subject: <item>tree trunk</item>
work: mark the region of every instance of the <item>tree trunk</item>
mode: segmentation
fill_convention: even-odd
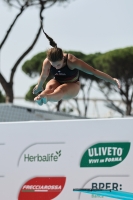
[[[133,102],[129,101],[128,100],[126,107],[126,116],[130,116],[131,114],[132,107],[131,104]]]
[[[13,91],[13,84],[9,83],[7,83],[7,87],[5,91],[6,95],[6,103],[13,103],[14,96]]]
[[[0,75],[0,82],[5,92],[6,96],[6,104],[8,102],[12,103],[13,101],[14,96],[13,93],[13,82],[7,82],[5,78],[3,76],[1,72]]]

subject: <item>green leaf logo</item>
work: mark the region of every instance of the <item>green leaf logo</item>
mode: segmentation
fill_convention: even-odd
[[[56,150],[56,153],[60,158],[61,154],[61,149],[58,153]]]
[[[59,158],[61,155],[61,149],[59,152]]]
[[[83,155],[80,162],[80,167],[112,167],[119,164],[120,163],[125,159],[128,154],[130,147],[130,142],[111,142],[109,143],[98,143],[88,148]]]

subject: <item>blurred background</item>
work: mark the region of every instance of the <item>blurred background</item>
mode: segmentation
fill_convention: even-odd
[[[120,117],[133,116],[133,27],[132,23],[133,15],[133,0],[114,0],[110,1],[102,0],[39,0],[1,0],[0,3],[0,89],[0,121],[11,121],[15,115],[16,122],[22,112],[22,109],[33,114],[34,113],[41,118],[33,118],[38,120],[51,119],[54,114],[56,120],[58,118],[56,112],[62,117],[67,116],[66,118],[97,118]],[[56,42],[65,52],[69,52],[91,65],[95,68],[104,72],[120,80],[121,86],[120,90],[114,86],[93,76],[88,75],[80,72],[81,89],[77,97],[68,101],[61,101],[57,103],[50,103],[40,106],[33,102],[34,96],[32,92],[33,87],[37,84],[41,70],[42,63],[46,56],[46,51],[50,48],[48,40],[45,37],[41,29],[40,19],[42,19],[44,28],[47,34],[51,36]],[[19,120],[34,120],[26,117],[27,113]],[[13,109],[8,120],[9,110]],[[19,109],[16,114],[14,108]],[[47,113],[47,117],[43,114]],[[51,114],[49,118],[48,114]]]

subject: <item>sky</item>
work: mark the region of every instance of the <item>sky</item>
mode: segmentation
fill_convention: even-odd
[[[133,46],[133,0],[113,0],[109,1],[105,0],[71,0],[69,4],[61,5],[55,4],[52,8],[47,9],[43,12],[44,20],[44,27],[45,31],[49,34],[64,51],[67,50],[81,51],[82,52],[88,54],[99,52],[103,53],[111,50]],[[10,70],[13,65],[17,59],[26,49],[32,42],[35,35],[39,26],[38,9],[36,8],[28,8],[22,15],[17,22],[3,48],[2,49],[0,57],[0,69],[4,76],[9,80]],[[33,79],[29,78],[27,75],[22,72],[22,66],[25,61],[32,58],[36,54],[44,51],[50,47],[48,41],[45,37],[42,32],[41,36],[38,41],[34,48],[25,58],[20,64],[15,75],[14,82],[14,92],[15,96],[24,96],[28,90],[30,86],[38,82],[38,77]],[[14,8],[10,8],[0,0],[0,40],[1,42],[9,26],[14,18],[18,12],[18,10]],[[91,95],[93,96],[97,95],[96,91],[92,90]],[[99,92],[99,98],[101,95]]]

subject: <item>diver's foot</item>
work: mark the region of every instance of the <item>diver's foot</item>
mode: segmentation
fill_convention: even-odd
[[[41,105],[39,106],[43,105],[43,100],[41,99],[37,100],[34,101],[38,103],[38,105]]]
[[[45,104],[47,103],[47,97],[43,97],[42,100],[44,105]]]
[[[36,97],[35,96],[34,101],[38,103],[39,106],[40,104],[40,106],[47,103],[47,97],[40,98],[40,99]]]

